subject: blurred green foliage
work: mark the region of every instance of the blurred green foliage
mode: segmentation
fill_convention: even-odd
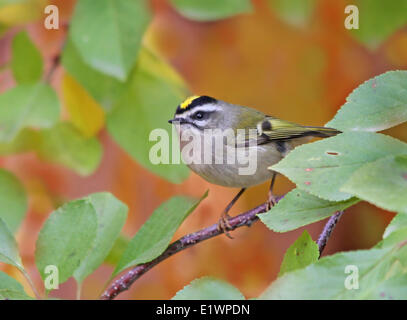
[[[90,175],[98,168],[103,151],[97,136],[99,129],[105,125],[110,136],[135,160],[153,173],[174,183],[180,183],[189,175],[185,165],[153,165],[149,160],[149,133],[156,128],[171,129],[166,120],[171,118],[176,105],[185,98],[189,90],[183,80],[168,63],[142,43],[152,16],[147,0],[77,0],[65,45],[60,53],[62,66],[79,86],[67,86],[64,98],[85,95],[92,107],[82,105],[85,110],[97,110],[103,115],[87,134],[73,121],[61,120],[59,99],[51,84],[53,69],[44,77],[42,56],[25,31],[17,33],[13,40],[10,67],[17,86],[0,94],[0,155],[34,151],[43,159],[63,165],[82,175]],[[362,84],[348,97],[347,102],[328,125],[347,132],[335,137],[298,147],[272,169],[288,176],[298,186],[268,212],[259,217],[270,229],[282,232],[289,231],[322,219],[361,200],[365,200],[382,208],[398,212],[378,246],[369,250],[340,253],[317,260],[317,246],[306,232],[288,249],[280,271],[281,276],[259,297],[268,299],[305,298],[366,298],[406,298],[407,228],[406,224],[407,206],[405,198],[407,187],[407,144],[385,135],[366,131],[377,131],[393,127],[407,120],[407,71],[385,73]],[[162,253],[183,221],[205,197],[198,200],[176,197],[167,201],[155,211],[131,241],[121,241],[120,233],[127,216],[127,207],[111,194],[101,193],[68,202],[52,213],[42,228],[36,244],[36,263],[42,278],[46,279],[45,266],[56,265],[59,269],[59,282],[64,282],[72,276],[80,283],[106,259],[116,263],[114,275],[137,264],[150,261]],[[0,210],[0,261],[15,266],[29,279],[23,266],[13,234],[21,223],[27,207],[27,197],[16,177],[3,170],[0,173],[1,205],[9,211]],[[355,1],[360,13],[360,29],[351,31],[354,37],[373,50],[407,22],[406,2],[371,1]],[[229,18],[239,14],[251,14],[252,5],[250,0],[170,0],[175,9],[186,18],[203,22]],[[174,299],[244,299],[243,295],[235,288],[223,281],[211,278],[201,278],[192,282],[176,295]],[[0,33],[12,26],[22,24],[37,18],[43,11],[44,0],[0,0]],[[310,21],[318,1],[291,1],[269,0],[270,7],[283,21],[301,27]],[[0,297],[11,299],[29,298],[18,282],[0,271]],[[345,267],[356,263],[360,269],[360,290],[353,291],[344,289]]]

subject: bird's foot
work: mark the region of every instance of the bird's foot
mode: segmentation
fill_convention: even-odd
[[[231,217],[225,212],[223,212],[218,222],[218,230],[223,232],[228,238],[232,239],[234,238],[230,235],[229,231],[232,230],[232,226],[230,225],[229,220]]]
[[[277,200],[275,196],[271,193],[268,194],[268,199],[266,205],[266,211],[269,211],[277,202]]]

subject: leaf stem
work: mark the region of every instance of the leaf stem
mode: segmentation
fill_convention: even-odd
[[[24,268],[18,268],[23,275],[26,279],[30,286],[36,298],[36,299],[40,300],[42,299],[41,296],[37,290],[31,278],[27,272],[26,272]]]
[[[76,300],[80,300],[81,299],[82,283],[78,283],[77,281]]]

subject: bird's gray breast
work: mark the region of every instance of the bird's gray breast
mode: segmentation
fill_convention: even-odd
[[[244,187],[248,187],[259,184],[271,178],[272,173],[268,168],[279,161],[282,157],[280,149],[283,148],[274,143],[245,147],[239,147],[227,145],[216,147],[207,148],[206,153],[197,157],[198,161],[187,163],[189,168],[209,182],[223,186],[240,188]]]

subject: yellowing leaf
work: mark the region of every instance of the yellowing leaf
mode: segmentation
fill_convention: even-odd
[[[65,73],[63,79],[63,95],[64,103],[69,113],[71,121],[84,136],[89,137],[96,135],[99,130],[104,126],[105,120],[105,115],[103,110],[101,107],[85,90],[74,78],[67,73]]]
[[[0,0],[0,23],[9,26],[13,26],[26,23],[40,18],[43,14],[45,5],[47,4],[47,0],[22,0],[20,1],[7,1],[3,5]]]

